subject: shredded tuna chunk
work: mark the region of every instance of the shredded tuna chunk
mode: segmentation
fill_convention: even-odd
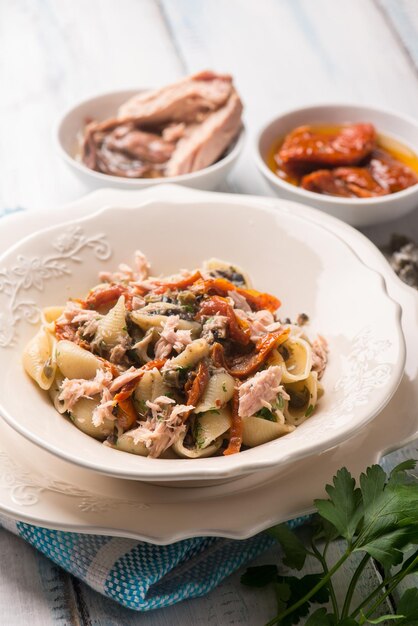
[[[162,134],[163,139],[168,142],[175,142],[184,136],[186,128],[186,123],[176,123],[178,124],[173,124],[163,129]]]
[[[212,343],[217,340],[221,338],[227,338],[228,317],[217,314],[210,317],[204,322],[202,329],[201,338],[207,339],[208,343]]]
[[[146,422],[140,424],[138,428],[130,432],[135,444],[142,441],[149,450],[149,456],[157,458],[179,438],[184,432],[186,428],[181,417],[182,414],[187,413],[196,407],[181,405],[175,405],[174,400],[165,396],[160,396],[153,401],[146,401],[147,406],[151,409],[152,415]]]
[[[245,297],[240,294],[236,291],[228,291],[228,295],[231,299],[233,301],[233,305],[234,307],[243,311],[246,313],[251,313],[252,310],[247,301]]]
[[[159,338],[155,345],[155,358],[158,359],[165,358],[169,356],[173,349],[179,354],[192,341],[191,336],[191,330],[176,330],[180,320],[179,315],[172,315],[167,320],[164,325]]]
[[[130,346],[128,342],[121,343],[112,348],[109,355],[109,360],[111,363],[120,364],[124,359],[126,353]]]
[[[312,370],[318,372],[318,379],[322,378],[328,361],[328,344],[326,340],[323,336],[319,335],[312,343]]]
[[[280,384],[282,373],[280,366],[272,366],[265,370],[259,372],[242,384],[239,389],[239,415],[242,417],[248,417],[253,415],[264,407],[272,411],[272,403],[280,393],[284,399],[289,398]]]
[[[126,384],[132,380],[134,380],[138,375],[138,369],[132,366],[127,370],[113,380],[110,386],[110,392],[115,393],[119,390]]]
[[[132,346],[132,350],[135,350],[137,355],[144,363],[148,362],[152,360],[150,356],[148,356],[147,350],[153,338],[154,334],[153,330],[151,328],[144,336],[141,340],[137,342]]]
[[[91,380],[79,379],[71,379],[65,378],[62,384],[58,400],[63,403],[63,407],[67,411],[71,410],[76,403],[81,398],[89,398],[102,392],[105,387],[110,383],[112,376],[110,372],[105,371],[98,369],[95,378]]]
[[[95,311],[88,309],[83,309],[77,302],[68,301],[64,310],[61,315],[56,321],[56,326],[63,328],[70,326],[73,328],[71,340],[77,341],[77,337],[82,338],[93,336],[97,329],[99,321],[101,320],[103,316]]]
[[[144,307],[146,303],[145,299],[141,296],[135,296],[132,298],[132,302],[131,307],[133,312],[134,311],[140,309]]]
[[[108,388],[104,387],[102,391],[101,399],[99,404],[94,410],[92,414],[92,420],[93,424],[97,427],[103,424],[105,420],[114,420],[115,416],[113,415],[114,403],[113,398]]]
[[[68,301],[64,310],[61,315],[57,320],[57,324],[63,325],[68,324],[82,324],[101,319],[103,316],[93,310],[85,309],[81,308],[79,304],[72,301]]]
[[[138,277],[137,280],[145,280],[149,275],[151,266],[146,257],[139,249],[135,253],[135,257],[136,272]]]
[[[147,400],[145,404],[151,409],[153,419],[157,419],[162,416],[162,412],[166,405],[174,404],[176,402],[167,396],[159,396],[153,401]]]
[[[242,309],[234,309],[237,316],[247,324],[250,329],[250,339],[255,342],[266,334],[277,330],[281,329],[282,325],[280,322],[276,321],[272,313],[267,310],[261,310],[254,312],[248,312]]]
[[[141,251],[137,250],[134,255],[135,263],[135,269],[128,265],[123,263],[118,266],[118,271],[114,272],[99,272],[99,279],[103,282],[115,283],[122,282],[127,282],[129,283],[142,281],[148,278],[150,269],[150,265],[145,255]]]

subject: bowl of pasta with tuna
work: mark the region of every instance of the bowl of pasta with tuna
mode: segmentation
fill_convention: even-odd
[[[92,215],[35,233],[3,254],[0,289],[3,305],[0,357],[3,362],[0,407],[1,415],[24,436],[66,460],[109,475],[154,482],[218,480],[238,477],[260,469],[280,469],[295,460],[322,452],[342,442],[373,419],[393,394],[401,378],[405,356],[398,305],[388,297],[382,277],[365,266],[344,242],[318,223],[285,210],[240,205],[224,197],[201,203],[149,200],[130,208],[104,208]]]

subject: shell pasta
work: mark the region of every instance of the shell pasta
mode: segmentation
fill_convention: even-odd
[[[194,459],[211,456],[230,455],[290,434],[314,413],[323,390],[319,380],[324,374],[328,358],[327,342],[322,336],[310,341],[305,331],[309,319],[303,314],[293,323],[279,316],[280,301],[273,295],[253,290],[247,275],[239,267],[212,258],[197,269],[163,277],[149,275],[149,264],[142,253],[136,252],[134,268],[124,264],[113,272],[102,272],[97,285],[82,299],[69,300],[65,306],[51,306],[43,311],[41,327],[25,348],[22,361],[26,372],[49,396],[56,410],[83,432],[115,450],[150,457]]]

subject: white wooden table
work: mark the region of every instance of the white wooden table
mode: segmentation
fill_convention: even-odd
[[[54,209],[87,191],[60,162],[54,149],[52,130],[59,113],[76,101],[102,91],[158,85],[206,67],[233,74],[246,106],[245,117],[249,133],[245,154],[222,189],[247,193],[269,194],[269,190],[254,166],[251,156],[254,132],[267,118],[290,107],[321,101],[350,101],[384,106],[417,116],[418,104],[418,0],[204,0],[14,0],[0,0],[0,79],[1,109],[0,156],[0,208]],[[245,589],[239,584],[239,572],[206,597],[145,615],[132,613],[105,599],[52,564],[20,539],[0,530],[0,625],[16,626],[30,621],[31,626],[73,625],[88,626],[139,625],[143,626],[261,624],[274,614],[274,599],[269,594]],[[418,212],[399,222],[366,231],[371,238],[381,244],[392,230],[411,233],[418,239]],[[416,445],[387,459],[389,467],[401,458],[416,455]],[[263,563],[277,557],[273,551],[258,560]],[[370,580],[376,575],[371,568]]]

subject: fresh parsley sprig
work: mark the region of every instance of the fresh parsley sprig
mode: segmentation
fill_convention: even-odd
[[[404,578],[410,574],[418,571],[418,551],[413,547],[418,545],[418,479],[412,474],[417,461],[408,460],[395,467],[388,476],[379,465],[370,466],[360,477],[358,484],[345,467],[339,470],[333,479],[333,484],[325,486],[329,498],[314,501],[318,514],[310,527],[309,548],[305,546],[296,534],[283,524],[272,528],[268,532],[276,538],[284,552],[283,564],[292,569],[301,570],[308,555],[316,559],[320,566],[320,573],[300,577],[280,575],[276,565],[267,565],[248,568],[241,580],[243,584],[254,587],[273,585],[277,599],[278,613],[266,626],[280,625],[289,626],[299,623],[301,618],[307,617],[306,626],[355,626],[381,623],[388,619],[400,626],[418,626],[418,589],[414,588],[404,592],[398,604],[396,615],[377,616],[378,609]],[[352,603],[354,592],[368,562],[372,558],[381,564],[385,573],[384,580],[354,609]],[[343,604],[339,607],[333,585],[333,577],[346,561],[358,553],[363,555],[347,587]],[[327,561],[327,553],[330,543],[337,538],[345,540],[345,550],[338,562],[330,568]],[[327,604],[331,600],[332,612],[324,607],[313,609],[314,604]],[[412,547],[415,551],[407,557]]]

